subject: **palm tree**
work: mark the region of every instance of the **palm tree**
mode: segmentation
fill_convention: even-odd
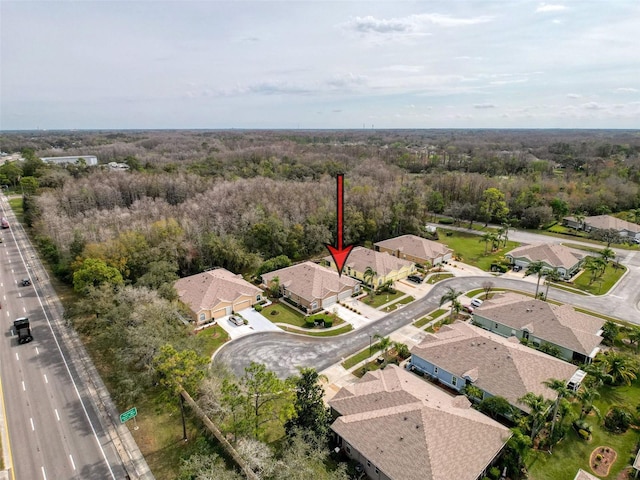
[[[518,399],[518,402],[529,407],[529,416],[528,414],[531,441],[532,439],[533,442],[545,424],[547,415],[552,402],[546,399],[541,395],[536,395],[532,392],[528,392],[522,397]]]
[[[610,248],[604,248],[604,249],[600,251],[600,255],[603,260],[607,263],[612,259],[616,257],[616,253]]]
[[[562,277],[556,267],[550,273],[549,271],[545,277],[546,289],[544,299],[546,300],[548,296],[549,287],[552,282],[557,282],[562,279]]]
[[[579,230],[583,230],[584,228],[585,213],[577,213],[573,215],[576,222],[578,225],[577,229]]]
[[[550,435],[553,439],[553,436],[558,408],[562,398],[567,397],[573,394],[572,390],[568,389],[565,381],[557,379],[552,378],[542,382],[545,386],[553,390],[557,393],[556,399],[554,403],[552,418],[551,434]]]
[[[383,358],[386,364],[388,350],[391,346],[392,343],[390,337],[384,337],[380,334],[376,334],[375,333],[374,338],[378,339],[378,344],[379,348],[383,355]]]
[[[473,403],[482,401],[484,393],[480,388],[470,383],[462,389],[462,393],[464,393]]]
[[[597,258],[589,256],[586,260],[584,266],[585,270],[591,272],[590,283],[591,284],[601,272],[603,265],[606,267],[606,264],[603,259],[599,257]]]
[[[611,375],[614,384],[619,385],[623,383],[629,386],[637,378],[638,370],[639,370],[638,363],[631,357],[623,354],[611,351],[609,351],[598,357],[598,361],[604,365],[605,372]]]
[[[640,328],[636,327],[633,327],[631,331],[628,335],[629,342],[633,345],[634,344],[636,345],[636,349],[637,351],[640,347]]]
[[[587,378],[589,381],[590,386],[596,389],[600,388],[604,383],[609,383],[613,382],[613,378],[610,374],[605,371],[605,366],[601,363],[592,363],[581,366],[581,369],[587,373]]]
[[[533,274],[537,274],[537,284],[535,294],[535,298],[538,299],[538,293],[540,281],[541,277],[546,273],[544,273],[545,267],[542,261],[536,261],[530,263],[527,268],[524,275],[525,277]]]
[[[493,246],[494,242],[495,244],[496,238],[497,238],[495,234],[491,232],[486,232],[488,233],[483,234],[479,241],[485,243],[485,248],[484,253],[485,257],[487,255],[487,251],[488,243],[491,242]]]
[[[576,396],[581,403],[581,408],[580,419],[582,419],[588,415],[593,410],[599,418],[601,415],[599,410],[594,404],[594,402],[600,395],[597,389],[583,386],[579,391]]]
[[[503,241],[503,246],[506,247],[508,241],[508,237],[510,225],[508,222],[504,222],[500,231]]]
[[[373,279],[377,274],[377,272],[370,266],[368,266],[365,270],[363,274],[363,279],[367,285],[369,285],[373,290]]]
[[[451,287],[447,287],[448,291],[441,297],[439,307],[448,302],[451,302],[451,312],[450,316],[452,319],[454,311],[459,314],[461,307],[460,301],[459,303],[458,298],[464,292],[458,291]]]

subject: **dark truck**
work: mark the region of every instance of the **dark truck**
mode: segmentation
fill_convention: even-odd
[[[14,320],[14,327],[16,330],[18,337],[18,343],[23,344],[31,342],[34,339],[31,333],[30,324],[28,318],[24,317]]]

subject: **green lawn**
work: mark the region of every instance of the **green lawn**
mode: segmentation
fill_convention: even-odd
[[[379,351],[379,343],[373,343],[370,350],[368,346],[363,350],[349,357],[343,362],[340,364],[347,370],[354,366],[360,362],[368,358],[374,354]]]
[[[433,275],[428,279],[427,283],[432,284],[434,284],[440,281],[450,278],[454,277],[454,275],[450,273],[438,273]]]
[[[222,345],[230,339],[226,331],[218,325],[213,325],[215,326],[200,330],[197,334],[198,339],[202,342],[203,354],[208,357],[209,357]]]
[[[393,294],[389,294],[385,292],[379,294],[375,294],[370,304],[369,301],[371,297],[369,295],[361,300],[363,303],[374,308],[378,308],[384,304],[391,302],[404,295],[404,292],[397,291]]]
[[[412,324],[419,329],[429,322],[441,316],[448,312],[448,309],[439,309],[430,313],[426,316]]]
[[[626,271],[626,267],[622,266],[616,269],[615,270],[610,264],[606,269],[604,274],[599,278],[590,283],[591,279],[591,273],[587,271],[583,271],[580,275],[573,279],[573,284],[574,286],[592,294],[597,295],[606,294],[621,277]]]
[[[307,329],[303,330],[291,328],[285,326],[281,328],[287,332],[301,334],[310,336],[321,337],[337,336],[352,331],[353,329],[352,325],[348,324],[334,330],[313,330]]]
[[[447,230],[442,228],[439,242],[445,244],[454,251],[454,255],[461,259],[460,261],[477,267],[489,272],[491,263],[497,262],[508,252],[520,244],[516,242],[508,241],[506,246],[502,246],[495,252],[488,252],[485,256],[485,243],[481,240],[482,236],[469,233],[456,231]],[[450,262],[455,264],[455,261]]]
[[[272,303],[270,306],[264,307],[260,313],[265,317],[274,323],[283,323],[302,328],[308,328],[307,324],[307,320],[321,320],[329,318],[329,315],[322,313],[315,314],[308,317],[290,307],[284,303]],[[345,322],[338,318],[333,323],[334,327]]]
[[[407,297],[401,299],[392,304],[385,308],[388,310],[395,309],[396,309],[403,305],[413,302],[415,298],[411,296],[407,296]]]
[[[578,437],[574,430],[570,430],[565,438],[559,444],[554,447],[551,456],[546,452],[531,452],[527,459],[526,463],[530,473],[530,478],[537,480],[547,480],[572,479],[579,468],[589,472],[589,456],[594,449],[600,446],[608,446],[616,450],[618,456],[607,477],[602,478],[613,480],[617,477],[618,473],[630,464],[635,456],[636,452],[635,448],[639,438],[638,432],[632,429],[623,434],[617,435],[611,434],[601,426],[601,422],[594,415],[587,417],[587,421],[593,426],[593,439],[588,443]],[[640,404],[640,387],[637,381],[633,386],[615,387],[605,386],[600,389],[601,396],[595,403],[604,416],[611,406],[617,404],[626,405],[634,414],[636,405]],[[576,413],[579,407],[574,405]]]
[[[22,196],[18,197],[9,198],[8,202],[15,215],[17,219],[20,223],[24,223],[24,219],[23,204]]]

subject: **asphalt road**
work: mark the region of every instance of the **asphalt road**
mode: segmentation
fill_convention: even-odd
[[[4,241],[0,246],[0,318],[3,323],[3,333],[0,348],[0,373],[2,380],[3,413],[9,444],[3,436],[4,457],[9,460],[10,479],[125,479],[126,473],[110,439],[102,429],[92,404],[86,397],[81,381],[55,335],[56,327],[47,313],[46,302],[38,293],[36,278],[19,248],[13,231],[9,229],[1,232]],[[34,341],[20,346],[13,331],[13,319],[24,316],[30,317]],[[19,279],[31,276],[36,285],[19,287]]]
[[[536,285],[528,281],[499,277],[478,276],[474,277],[458,277],[440,282],[424,297],[363,328],[342,336],[334,337],[312,337],[275,332],[259,333],[240,338],[224,345],[215,356],[214,361],[227,364],[236,375],[243,375],[245,367],[253,361],[264,364],[282,378],[296,374],[299,367],[314,367],[317,371],[321,371],[369,345],[370,337],[376,334],[385,336],[438,308],[439,300],[449,286],[464,291],[481,288],[483,282],[490,278],[495,287],[513,289],[534,293]],[[638,305],[640,298],[640,256],[634,251],[617,250],[618,260],[630,268],[618,284],[605,296],[584,296],[553,288],[549,289],[549,299],[577,306],[634,323],[640,323],[640,312]],[[549,241],[552,237],[537,235],[526,232],[511,232],[509,238],[526,243]]]

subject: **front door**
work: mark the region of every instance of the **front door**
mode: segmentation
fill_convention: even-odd
[[[225,310],[225,314],[227,315],[231,315],[233,312],[233,307],[231,306],[227,306]]]

